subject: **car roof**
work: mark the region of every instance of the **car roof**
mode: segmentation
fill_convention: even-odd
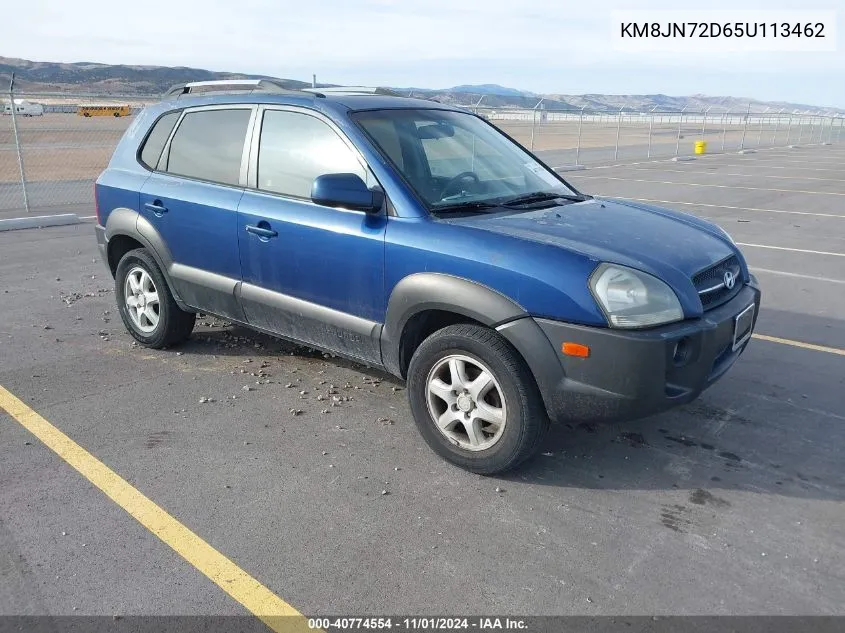
[[[337,112],[343,112],[380,109],[442,109],[454,111],[466,111],[466,110],[430,100],[374,94],[316,94],[304,91],[283,94],[268,92],[238,92],[190,95],[181,95],[177,98],[166,98],[154,106],[162,111],[170,109],[231,104],[261,104],[296,105]]]

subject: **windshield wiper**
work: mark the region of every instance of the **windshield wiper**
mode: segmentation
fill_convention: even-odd
[[[432,212],[439,214],[439,213],[460,212],[466,211],[471,212],[479,212],[500,206],[500,205],[489,202],[481,201],[463,201],[432,208]]]
[[[500,202],[501,206],[515,206],[539,202],[550,201],[558,199],[562,199],[575,202],[582,202],[589,199],[589,196],[579,195],[574,195],[560,194],[552,192],[544,192],[538,191],[514,197]]]
[[[456,202],[431,209],[435,213],[468,212],[481,212],[498,207],[504,207],[511,208],[533,203],[558,200],[562,199],[574,202],[582,202],[591,198],[591,196],[581,195],[570,195],[538,191],[498,201],[483,201],[479,200]]]

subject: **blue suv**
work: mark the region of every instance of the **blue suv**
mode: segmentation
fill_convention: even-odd
[[[118,309],[130,334],[145,346],[163,349],[189,337],[199,311],[383,369],[407,381],[410,407],[421,435],[437,454],[468,470],[489,475],[510,469],[539,451],[550,420],[624,420],[647,416],[693,400],[731,367],[748,344],[758,313],[761,292],[739,249],[721,228],[693,216],[656,207],[585,195],[489,122],[469,112],[430,101],[366,94],[361,90],[289,91],[265,80],[181,85],[136,117],[95,186],[98,248],[114,277]]]

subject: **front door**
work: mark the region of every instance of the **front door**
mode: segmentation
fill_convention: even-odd
[[[310,202],[311,185],[316,177],[329,173],[356,173],[371,185],[375,182],[357,151],[328,120],[317,114],[293,108],[268,108],[260,112],[253,139],[248,188],[239,204],[237,226],[242,278],[241,301],[249,324],[369,362],[380,363],[379,341],[384,302],[384,238],[387,216],[321,206]]]
[[[235,288],[240,279],[240,267],[237,237],[237,208],[244,191],[241,182],[245,177],[244,144],[254,108],[249,106],[188,110],[182,118],[155,171],[140,190],[140,213],[159,234],[170,251],[173,263],[169,271],[173,283],[184,302],[192,307],[223,316],[243,320],[243,315],[235,295]]]

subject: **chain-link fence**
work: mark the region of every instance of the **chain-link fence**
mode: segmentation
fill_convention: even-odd
[[[88,214],[93,212],[93,182],[106,166],[117,143],[136,113],[146,104],[158,100],[153,97],[145,99],[80,95],[75,96],[42,94],[32,95],[16,93],[3,101],[0,119],[0,213],[8,216],[11,212],[39,214],[61,212],[76,212]]]
[[[844,117],[778,112],[668,112],[621,109],[615,112],[601,112],[586,110],[504,109],[478,108],[477,112],[537,154],[552,166],[592,165],[611,162],[693,155],[697,153],[715,153],[803,144],[830,144],[840,142],[843,136]]]
[[[693,155],[697,141],[706,142],[706,153],[730,152],[743,149],[842,142],[845,120],[842,116],[778,112],[662,112],[657,109],[642,111],[622,107],[617,111],[535,109],[474,107],[476,111],[551,165],[557,167]],[[0,118],[0,211],[1,215],[45,214],[63,212],[86,214],[93,212],[93,182],[106,165],[120,137],[140,108],[159,99],[154,96],[145,98],[87,95],[15,94],[3,103],[3,114]]]

